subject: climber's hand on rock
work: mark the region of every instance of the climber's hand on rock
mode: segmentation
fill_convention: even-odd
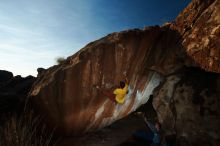
[[[125,81],[128,85],[128,80],[126,76]]]
[[[101,88],[97,85],[93,85],[93,88],[98,89],[99,89]]]

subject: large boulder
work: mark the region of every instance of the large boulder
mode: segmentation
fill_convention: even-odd
[[[86,46],[77,53],[67,58],[64,62],[59,65],[54,66],[46,70],[41,74],[39,76],[33,88],[30,93],[31,98],[40,113],[44,114],[50,124],[56,127],[61,131],[67,134],[74,134],[74,135],[96,129],[106,126],[136,110],[142,104],[146,103],[154,88],[158,86],[162,79],[161,75],[165,75],[174,72],[183,66],[185,60],[187,60],[184,52],[182,48],[178,43],[179,35],[174,31],[166,27],[155,26],[146,28],[143,31],[138,29],[120,32],[111,34],[101,39],[91,43]],[[119,81],[124,80],[125,76],[129,79],[129,91],[125,103],[121,105],[113,103],[110,99],[101,93],[104,91],[109,91],[113,88],[118,85]],[[96,89],[97,85],[100,89]]]

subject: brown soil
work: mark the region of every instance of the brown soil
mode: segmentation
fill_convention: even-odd
[[[115,146],[120,144],[131,138],[132,134],[136,131],[140,129],[146,129],[147,131],[147,128],[145,124],[143,119],[139,116],[134,114],[131,114],[131,115],[125,118],[120,120],[109,126],[99,130],[95,132],[89,133],[81,137],[74,138],[72,137],[64,138],[59,141],[57,145],[58,146]]]

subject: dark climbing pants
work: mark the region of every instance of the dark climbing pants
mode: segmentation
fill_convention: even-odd
[[[154,135],[153,132],[149,131],[150,132],[147,132],[143,130],[140,130],[136,132],[133,134],[134,137],[140,139],[145,140],[150,142],[154,141],[153,140]]]

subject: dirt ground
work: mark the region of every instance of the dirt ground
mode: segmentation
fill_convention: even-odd
[[[75,138],[70,137],[68,138],[62,138],[57,144],[57,146],[116,146],[124,142],[129,139],[134,132],[140,129],[144,129],[148,130],[144,122],[143,118],[135,114],[132,114],[127,117],[118,121],[113,124],[109,126],[99,130],[95,132],[89,133],[81,137]]]

